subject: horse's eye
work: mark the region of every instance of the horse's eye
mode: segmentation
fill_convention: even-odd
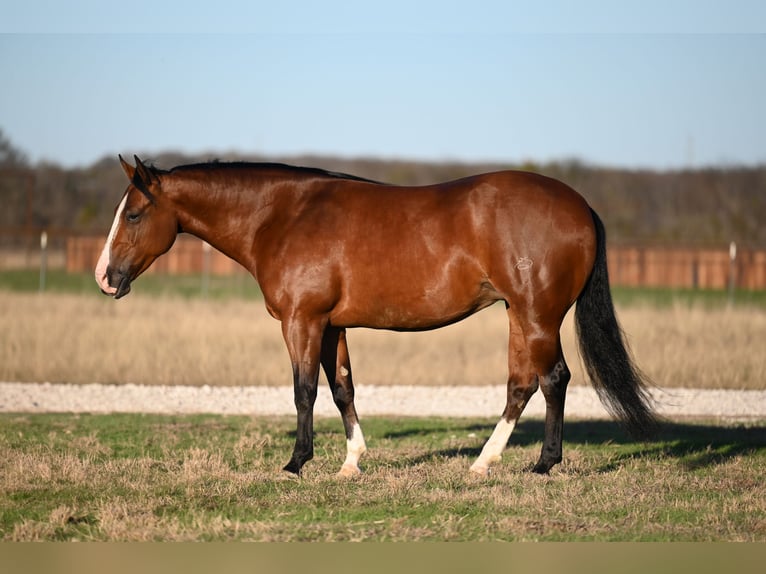
[[[126,219],[129,223],[133,223],[137,222],[140,218],[142,213],[138,212],[136,213],[127,213],[126,215]]]

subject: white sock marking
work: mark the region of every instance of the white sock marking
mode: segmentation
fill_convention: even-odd
[[[347,440],[347,455],[342,467],[341,473],[344,473],[344,468],[357,473],[359,472],[358,463],[361,456],[366,450],[366,446],[362,430],[358,423],[354,425],[351,438]]]
[[[501,456],[515,427],[516,421],[507,421],[502,418],[497,424],[492,434],[484,446],[481,453],[469,470],[485,476],[488,472],[490,464],[497,462],[501,459]]]

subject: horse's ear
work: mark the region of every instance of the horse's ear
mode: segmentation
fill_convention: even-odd
[[[128,178],[128,179],[132,181],[135,173],[135,168],[128,163],[123,159],[121,155],[118,155],[121,165],[124,171]]]
[[[137,155],[134,155],[134,159],[136,163],[136,171],[141,180],[147,185],[157,182],[157,178],[150,168],[144,165],[143,163]]]
[[[153,204],[156,200],[156,195],[160,192],[159,183],[159,179],[155,172],[150,168],[144,165],[138,156],[134,154],[134,159],[136,163],[135,174],[131,181]]]

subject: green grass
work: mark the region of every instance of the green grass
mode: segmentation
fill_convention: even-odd
[[[134,290],[143,294],[192,298],[228,299],[232,298],[261,299],[261,293],[255,281],[245,273],[229,276],[210,276],[206,287],[200,274],[172,275],[150,273],[140,277],[133,285]],[[679,303],[689,306],[697,305],[707,308],[723,307],[731,303],[729,293],[724,290],[657,288],[639,288],[613,287],[612,292],[616,304],[632,306],[646,304],[661,307],[667,307]],[[52,292],[90,295],[99,292],[91,273],[70,274],[59,270],[48,271],[45,290]],[[0,289],[27,292],[39,290],[39,272],[32,270],[0,270]],[[733,299],[735,305],[766,308],[766,291],[756,291],[736,290]]]
[[[171,275],[150,273],[141,276],[133,285],[134,290],[146,295],[175,296],[186,298],[195,298],[228,299],[232,298],[247,299],[261,299],[261,293],[255,280],[245,273],[225,276],[213,275],[208,278],[206,284],[201,274],[181,275]],[[99,295],[99,290],[91,273],[69,273],[59,270],[48,271],[46,278],[46,292],[59,293],[69,293],[87,295]],[[0,289],[19,292],[34,292],[39,290],[39,272],[28,270],[0,270]]]
[[[633,443],[612,422],[570,421],[566,426],[565,461],[545,477],[528,472],[541,449],[542,421],[522,420],[504,457],[487,480],[469,476],[467,470],[495,423],[488,420],[421,418],[371,418],[363,421],[370,449],[363,459],[364,476],[351,480],[335,478],[346,448],[339,420],[317,420],[315,459],[306,465],[302,479],[286,477],[280,468],[288,460],[294,437],[294,418],[211,416],[1,414],[0,420],[0,537],[7,540],[173,541],[177,540],[346,541],[528,540],[761,541],[766,537],[766,446],[763,439],[766,422],[727,425],[710,422],[666,423],[658,443]]]
[[[721,308],[730,305],[752,307],[766,309],[766,291],[735,290],[732,297],[727,290],[664,288],[641,288],[613,287],[612,292],[615,302],[623,306],[647,305],[660,308],[664,308],[679,304],[689,307],[699,307],[709,309]]]

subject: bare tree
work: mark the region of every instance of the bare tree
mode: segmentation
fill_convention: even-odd
[[[0,127],[0,167],[9,168],[14,168],[27,167],[29,163],[27,156],[24,152],[14,146],[6,136]]]

